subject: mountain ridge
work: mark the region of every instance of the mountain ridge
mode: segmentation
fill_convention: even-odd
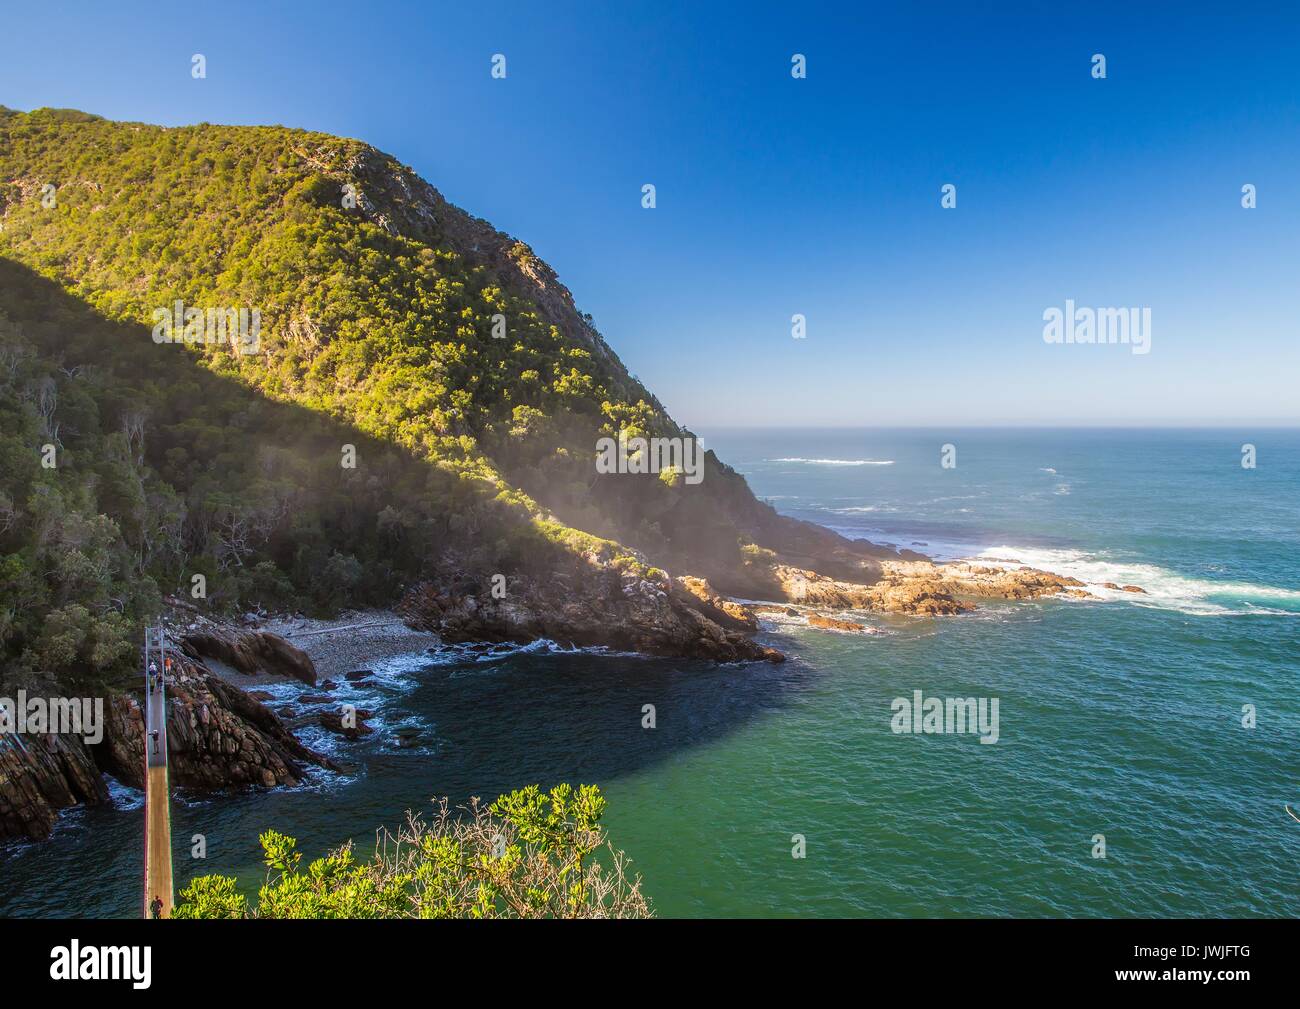
[[[150,127],[62,109],[20,113],[0,109],[0,696],[97,696],[124,712],[137,692],[140,628],[167,613],[182,644],[195,615],[227,620],[247,610],[325,614],[356,606],[386,606],[447,642],[534,642],[729,662],[784,659],[757,639],[760,611],[728,596],[820,608],[948,616],[974,608],[956,597],[1088,596],[1079,583],[1038,572],[938,565],[780,515],[711,451],[669,467],[599,466],[602,446],[694,438],[628,370],[552,269],[529,246],[454,206],[409,168],[363,142],[279,127]],[[91,752],[76,737],[47,734],[9,751],[0,790],[0,835],[44,837],[64,805],[106,801],[99,770],[117,768],[115,750]],[[195,671],[221,717],[216,737],[184,741],[185,759],[205,768],[203,753],[294,745],[276,714],[227,690],[198,659]],[[271,758],[216,767],[197,786],[298,781],[297,765]],[[860,634],[864,625],[810,616],[809,624]]]
[[[186,593],[194,574],[206,575],[213,607],[326,608],[346,600],[392,604],[402,591],[463,601],[461,587],[497,576],[530,590],[514,635],[536,624],[596,638],[595,631],[557,618],[575,598],[552,598],[557,574],[573,581],[605,571],[582,596],[593,614],[617,581],[622,599],[668,600],[672,626],[656,650],[724,658],[761,657],[703,594],[680,590],[665,570],[707,578],[719,592],[781,598],[772,567],[779,556],[864,582],[879,576],[872,556],[889,553],[785,517],[755,499],[742,478],[708,451],[698,487],[672,473],[601,475],[593,464],[600,437],[692,437],[630,373],[552,269],[525,244],[453,205],[408,166],[360,141],[282,127],[162,127],[111,121],[72,110],[39,110],[0,117],[0,255],[10,264],[0,287],[15,343],[11,406],[34,430],[7,447],[17,464],[3,488],[12,518],[0,546],[41,601],[15,600],[4,636],[7,652],[29,671],[88,661],[100,630],[122,654],[123,628],[162,592]],[[82,590],[63,583],[39,541],[77,533],[38,529],[31,494],[61,483],[82,480],[76,523],[103,520],[99,585]],[[256,346],[162,346],[142,340],[143,327],[176,303],[200,313],[255,309],[262,323]],[[90,600],[89,618],[74,610],[76,648],[39,647],[45,617]],[[361,461],[330,476],[325,418]],[[72,470],[40,471],[32,455],[43,437],[71,457]],[[272,402],[310,411],[286,432]],[[705,627],[703,651],[682,635],[681,621]],[[105,486],[125,487],[106,512],[96,498]],[[158,533],[155,497],[172,510],[167,530]],[[246,440],[250,461],[221,444],[233,435]],[[74,423],[62,415],[70,398],[87,414]]]

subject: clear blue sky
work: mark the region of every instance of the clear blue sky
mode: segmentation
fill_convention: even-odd
[[[452,201],[528,242],[551,263],[629,366],[685,424],[1221,423],[1300,422],[1300,9],[1290,4],[1160,4],[1160,13],[1135,11],[1136,4],[919,4],[461,3],[225,3],[203,12],[172,4],[6,5],[0,102],[23,110],[49,105],[168,125],[202,122],[291,125],[363,138],[413,166]],[[1042,339],[1042,312],[1071,298],[1079,305],[1152,308],[1152,353],[1137,357],[1123,347],[1048,346]],[[942,184],[958,185],[958,209],[940,209]],[[808,79],[791,79],[790,56],[807,54]],[[791,314],[807,315],[807,340],[790,338]],[[1258,210],[1241,209],[1241,186],[1258,186]],[[1091,78],[1091,54],[1106,54],[1108,79]],[[658,208],[642,210],[640,186],[657,185]],[[207,56],[207,79],[190,78],[191,54]],[[490,57],[507,55],[507,79],[490,78]]]

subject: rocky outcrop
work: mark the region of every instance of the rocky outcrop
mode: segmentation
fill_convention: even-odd
[[[470,579],[457,580],[444,590],[426,582],[409,592],[398,609],[412,625],[436,631],[448,642],[495,641],[526,642],[542,638],[577,647],[600,646],[649,654],[700,658],[726,662],[753,660],[783,661],[782,655],[751,640],[757,623],[745,609],[718,597],[696,579],[688,587],[666,577],[650,578],[606,568],[581,574],[554,574],[545,583],[522,577],[508,580],[504,598],[495,598],[489,590]]]
[[[13,838],[42,839],[50,833],[60,810],[82,803],[95,804],[107,801],[108,791],[89,749],[81,737],[61,734],[37,735],[6,734],[0,735],[0,840]]]
[[[867,630],[866,626],[859,623],[832,618],[813,613],[809,615],[807,619],[809,626],[845,632],[863,633]]]
[[[357,710],[354,718],[346,721],[341,713],[332,711],[320,712],[317,717],[318,722],[322,727],[351,741],[355,741],[362,736],[371,734],[375,731],[370,725],[366,724],[365,719],[373,716],[371,712],[366,710]]]
[[[252,786],[296,785],[305,777],[304,764],[338,770],[332,762],[302,745],[272,711],[248,693],[223,681],[199,664],[183,660],[176,664],[167,694],[167,736],[169,777],[173,786],[201,791]],[[144,721],[137,699],[120,695],[114,697],[107,713],[106,739],[95,748],[99,767],[130,786],[143,788]]]
[[[1078,595],[1084,583],[1079,580],[1027,567],[1013,569],[965,563],[939,564],[927,561],[881,561],[879,578],[869,584],[839,581],[813,571],[777,564],[771,568],[783,597],[793,603],[829,609],[854,609],[871,612],[923,615],[953,615],[975,609],[970,598],[1030,599],[1057,595]]]
[[[707,616],[726,629],[752,634],[759,629],[758,621],[751,609],[719,595],[705,579],[689,576],[675,578],[675,584],[701,603]]]
[[[793,603],[827,609],[854,609],[872,612],[948,615],[964,612],[974,608],[971,604],[958,600],[934,580],[886,574],[870,585],[839,581],[810,570],[778,565],[773,568],[785,598]]]
[[[188,631],[181,639],[181,649],[193,659],[215,658],[242,673],[252,675],[262,673],[289,676],[312,686],[316,686],[317,674],[313,661],[306,653],[278,635],[264,631],[242,629],[207,622]]]
[[[311,765],[337,771],[335,763],[302,745],[273,712],[252,695],[222,680],[200,663],[178,655],[168,686],[167,719],[169,780],[174,787],[205,791],[255,786],[295,785],[301,781]],[[103,739],[92,746],[73,735],[0,735],[0,840],[19,838],[37,840],[47,837],[60,811],[75,805],[103,803],[110,798],[103,774],[109,774],[130,787],[143,788],[144,721],[139,699],[125,694],[115,694],[105,699]]]

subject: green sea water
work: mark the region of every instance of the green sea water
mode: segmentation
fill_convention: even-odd
[[[354,701],[378,712],[376,737],[354,746],[311,738],[356,762],[355,773],[306,788],[178,801],[173,817],[178,880],[213,870],[260,879],[256,833],[270,826],[295,835],[310,854],[350,837],[366,848],[376,829],[437,794],[490,796],[528,782],[595,781],[606,791],[611,839],[631,856],[661,916],[1294,916],[1300,913],[1300,826],[1283,808],[1300,809],[1300,434],[1294,431],[1059,431],[704,431],[706,440],[780,510],[859,536],[946,556],[1041,565],[1085,580],[1099,601],[994,602],[960,618],[861,617],[881,634],[845,635],[786,622],[765,624],[763,638],[789,655],[787,663],[725,666],[568,651],[543,644],[497,656],[413,656],[378,664],[379,683]],[[65,813],[51,843],[0,851],[0,915],[132,915],[138,905],[141,813],[137,794],[118,788],[116,808]],[[924,696],[998,699],[998,742],[983,745],[975,735],[892,732],[893,699]],[[405,724],[425,730],[421,749],[396,750],[392,732]],[[189,837],[205,835],[208,859],[189,859]],[[1242,444],[1257,446],[1257,468],[1241,468]],[[1105,591],[1105,581],[1143,586],[1145,594]],[[940,466],[942,445],[956,446],[956,468]],[[656,728],[642,728],[644,705],[654,705]]]

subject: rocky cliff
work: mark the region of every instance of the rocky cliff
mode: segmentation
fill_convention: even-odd
[[[6,735],[0,735],[0,840],[19,838],[35,840],[48,836],[60,810],[80,803],[97,804],[108,800],[108,790],[89,748],[80,737],[54,734],[44,735]]]
[[[490,586],[471,579],[455,579],[446,587],[424,584],[409,593],[398,609],[415,625],[437,631],[446,641],[528,641],[544,638],[579,647],[596,645],[648,654],[691,657],[726,662],[754,660],[783,661],[783,655],[752,640],[757,623],[740,608],[715,596],[699,579],[675,581],[661,573],[651,577],[608,570],[597,576],[555,574],[544,583],[524,578],[508,579],[495,596]]]
[[[187,656],[178,656],[168,690],[167,725],[169,774],[173,787],[202,791],[299,785],[313,767],[337,771],[334,762],[302,745],[271,710],[242,690],[227,683],[201,663]],[[0,839],[47,837],[61,810],[81,803],[94,804],[108,801],[105,773],[131,787],[143,788],[144,721],[139,697],[118,692],[106,699],[103,740],[90,746],[79,737],[64,735],[0,735]],[[254,648],[250,642],[275,636],[229,632],[228,642],[238,648]]]
[[[338,770],[331,760],[304,747],[272,711],[248,693],[223,681],[197,662],[182,657],[175,665],[167,696],[168,773],[173,786],[203,791],[258,786],[298,785],[306,775],[308,765]],[[94,748],[98,767],[129,786],[143,788],[144,721],[138,699],[118,694],[112,698],[104,742]]]

